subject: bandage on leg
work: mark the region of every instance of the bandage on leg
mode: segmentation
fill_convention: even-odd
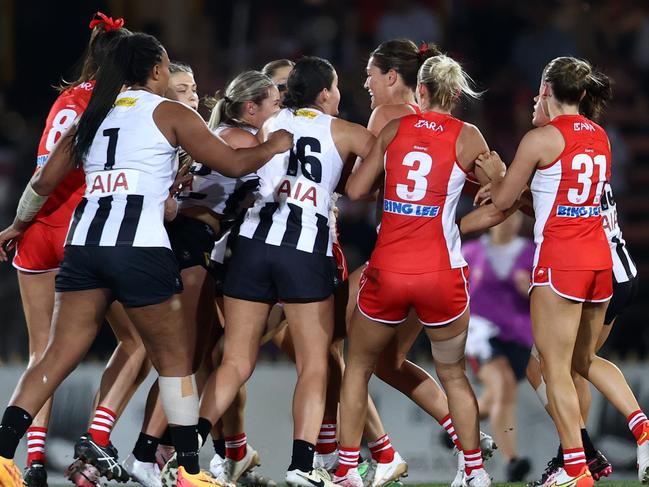
[[[431,341],[431,349],[433,357],[437,362],[444,364],[454,364],[464,358],[465,354],[465,348],[468,330],[465,330],[453,338],[445,340],[437,341]]]

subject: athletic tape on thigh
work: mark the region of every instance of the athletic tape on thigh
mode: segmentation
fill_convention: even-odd
[[[465,330],[458,335],[452,338],[441,341],[431,341],[431,348],[434,359],[438,362],[446,364],[453,364],[465,357],[465,348],[468,330]]]
[[[169,424],[181,426],[189,426],[198,424],[199,398],[194,374],[190,376],[180,377],[164,377],[160,376],[158,380],[161,402]]]

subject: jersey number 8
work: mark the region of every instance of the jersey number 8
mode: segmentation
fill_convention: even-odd
[[[60,137],[73,123],[77,116],[77,111],[67,108],[59,111],[53,119],[51,128],[50,129],[46,140],[45,147],[48,152],[51,152]]]
[[[417,201],[421,200],[425,197],[428,184],[426,176],[430,173],[432,166],[432,159],[430,155],[426,153],[417,151],[408,152],[402,161],[402,165],[409,167],[414,167],[417,162],[419,163],[417,169],[411,169],[406,176],[408,180],[414,182],[414,186],[411,191],[410,184],[396,184],[396,191],[397,195],[401,200],[413,201]]]

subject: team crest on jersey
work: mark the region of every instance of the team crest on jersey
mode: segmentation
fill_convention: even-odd
[[[311,119],[315,119],[318,115],[318,113],[312,110],[304,109],[299,109],[295,111],[295,116],[298,117],[305,117]]]
[[[123,169],[121,170],[113,170],[97,172],[86,175],[86,194],[89,196],[107,196],[112,194],[121,193],[127,194],[132,193],[136,190],[139,177],[139,172],[134,170]]]
[[[439,206],[435,206],[419,205],[410,203],[406,203],[385,199],[384,202],[384,212],[398,214],[408,216],[426,217],[433,218],[438,216],[439,210]]]
[[[414,128],[425,128],[430,130],[434,132],[443,132],[445,128],[441,125],[440,125],[433,121],[429,121],[424,119],[420,119],[414,124]]]
[[[601,208],[598,206],[578,206],[558,205],[557,207],[556,216],[560,217],[571,218],[580,218],[597,217],[601,215]]]
[[[133,107],[137,102],[137,98],[129,97],[122,97],[115,102],[115,106],[128,107]]]

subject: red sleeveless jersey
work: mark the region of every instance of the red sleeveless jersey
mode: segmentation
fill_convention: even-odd
[[[600,200],[606,181],[610,179],[611,156],[607,135],[599,125],[580,115],[563,115],[556,118],[549,123],[560,131],[565,143],[565,148],[558,158],[550,165],[537,169],[531,183],[536,221],[534,229],[536,248],[534,266],[563,270],[600,270],[612,268],[611,254],[602,224]]]
[[[455,221],[456,207],[467,174],[457,162],[456,142],[464,123],[449,115],[431,112],[401,117],[397,133],[385,151],[385,189],[382,220],[375,248],[370,259],[369,266],[401,273],[416,274],[467,266],[461,254],[459,230]]]
[[[37,160],[37,170],[44,166],[51,151],[63,133],[69,128],[76,118],[81,115],[88,105],[94,85],[94,81],[80,84],[61,93],[54,103],[48,115],[44,131],[39,144]],[[45,204],[34,220],[53,227],[68,226],[73,212],[79,202],[83,196],[85,188],[85,176],[82,169],[73,169],[49,196]]]

